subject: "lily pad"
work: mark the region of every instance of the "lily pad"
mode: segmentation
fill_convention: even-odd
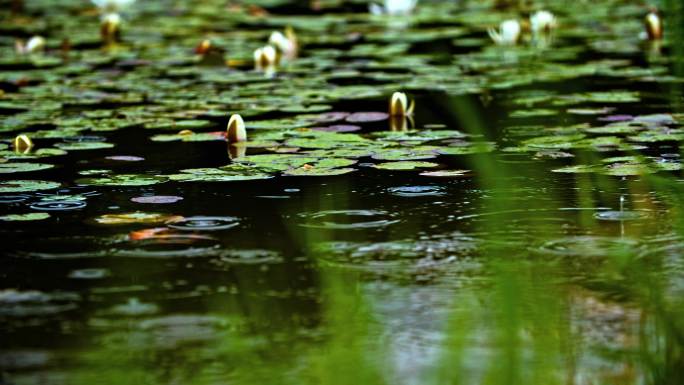
[[[12,214],[8,215],[0,216],[0,221],[21,221],[19,222],[27,221],[31,221],[44,220],[49,218],[51,214],[39,212],[38,213],[16,214]]]
[[[58,188],[61,184],[56,182],[36,180],[10,180],[6,181],[0,181],[0,193],[28,192],[37,191],[48,190]]]
[[[399,161],[397,162],[390,162],[382,163],[374,165],[375,168],[383,170],[398,170],[402,171],[413,170],[419,168],[431,168],[438,167],[440,164],[430,162],[414,161]]]
[[[283,173],[283,175],[296,176],[330,176],[341,175],[356,171],[356,169],[350,168],[335,168],[313,167],[302,167],[294,169],[288,170]]]
[[[25,172],[38,171],[48,169],[54,167],[54,166],[50,164],[36,163],[0,163],[0,173],[14,173]]]
[[[113,175],[97,178],[84,178],[76,180],[76,183],[81,185],[104,186],[147,186],[166,182],[168,178],[161,176],[157,176],[134,174],[123,174],[119,175]]]
[[[99,224],[110,225],[138,224],[161,223],[167,222],[173,220],[182,220],[183,217],[176,215],[159,213],[137,212],[132,212],[128,213],[110,214],[105,214],[95,218],[95,222]]]

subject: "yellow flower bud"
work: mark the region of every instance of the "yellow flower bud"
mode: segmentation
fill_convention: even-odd
[[[29,152],[34,145],[31,139],[27,135],[23,134],[16,136],[13,142],[13,146],[15,151],[16,152],[24,154]]]
[[[405,93],[401,92],[395,92],[392,96],[390,102],[390,116],[407,116],[412,115],[415,104],[413,100],[409,101]]]
[[[245,141],[247,140],[247,136],[246,131],[245,124],[242,118],[239,114],[233,114],[230,118],[227,127],[227,132],[226,136],[228,143],[235,143]]]

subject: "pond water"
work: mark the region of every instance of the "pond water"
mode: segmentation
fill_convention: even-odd
[[[640,1],[542,1],[516,7],[505,1],[421,1],[410,16],[370,15],[366,1],[140,1],[123,10],[120,41],[102,46],[98,10],[87,1],[0,1],[0,236],[3,242],[0,301],[0,384],[681,384],[684,379],[684,237],[680,143],[684,141],[682,91],[681,5],[672,3],[666,20],[673,26],[661,42],[640,39],[647,9]],[[558,23],[549,34],[524,31],[516,45],[496,45],[486,29],[542,8],[554,11]],[[300,52],[271,68],[253,69],[253,51],[266,44],[272,31],[295,31]],[[411,117],[387,115],[392,93],[405,91],[416,106]],[[228,145],[225,132],[230,115],[241,114],[247,127],[247,141]],[[47,39],[44,52],[16,54],[14,42],[37,34]],[[33,148],[15,148],[12,140],[22,133],[32,138]],[[209,49],[197,49],[205,38],[211,41]]]

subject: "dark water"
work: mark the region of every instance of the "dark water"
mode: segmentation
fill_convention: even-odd
[[[50,190],[0,193],[0,215],[48,213],[48,219],[0,222],[3,250],[0,295],[0,383],[15,384],[381,384],[679,384],[683,374],[681,176],[681,88],[671,39],[656,54],[654,46],[637,38],[645,10],[633,2],[547,3],[562,21],[547,49],[527,39],[514,47],[494,47],[485,30],[521,10],[500,13],[482,2],[425,2],[411,18],[367,17],[364,3],[323,3],[322,11],[280,2],[262,2],[271,16],[250,16],[245,8],[229,8],[221,2],[141,2],[127,12],[122,45],[100,49],[96,13],[80,2],[28,2],[22,14],[1,13],[11,21],[3,28],[0,88],[3,138],[2,163],[48,163],[54,168],[1,174],[3,180],[41,180],[61,183]],[[384,112],[393,91],[406,91],[417,102],[412,131],[385,147],[430,155],[422,160],[404,154],[395,159],[381,149],[357,159],[352,173],[334,176],[287,176],[295,166],[271,173],[271,179],[222,182],[165,181],[142,186],[104,185],[83,179],[129,175],[164,178],[187,169],[217,169],[232,163],[226,140],[158,142],[152,136],[177,133],[188,124],[195,133],[223,131],[231,113],[243,114],[250,139],[281,131],[300,139],[294,127],[316,127],[293,106],[326,105],[327,111]],[[251,69],[251,54],[275,30],[293,24],[303,45],[300,57],[270,77]],[[37,58],[60,58],[60,40],[70,38],[69,60],[44,65],[13,53],[13,40],[36,34],[46,35],[49,50]],[[191,50],[207,34],[228,58],[238,61],[232,68],[207,66]],[[65,147],[66,154],[36,159],[13,153],[10,141],[20,132],[34,137],[35,149]],[[376,121],[323,123],[361,126],[354,134],[373,141],[391,128],[387,118]],[[437,162],[435,168],[401,171],[375,168],[387,159]],[[277,145],[247,147],[246,156],[295,147],[277,138]],[[69,143],[111,143],[112,147],[78,151]],[[424,141],[420,132],[447,130],[462,132]],[[421,172],[460,169],[449,177],[423,176]],[[462,155],[445,155],[456,147],[485,149]],[[268,130],[249,125],[272,119],[281,119]],[[347,149],[336,135],[323,148]],[[319,142],[296,150],[310,157]],[[157,118],[177,124],[165,130]],[[567,167],[580,165],[583,173],[568,172]],[[108,170],[92,176],[82,174],[87,170]],[[43,21],[66,24],[57,30]],[[346,158],[338,153],[319,157]]]

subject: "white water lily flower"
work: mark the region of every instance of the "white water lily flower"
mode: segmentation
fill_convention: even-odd
[[[15,49],[18,54],[30,54],[39,52],[45,50],[46,41],[43,37],[39,36],[33,36],[25,43],[18,41],[15,44]]]
[[[294,59],[297,55],[298,48],[296,36],[292,28],[287,28],[285,34],[278,31],[275,31],[270,35],[268,43],[277,49],[280,54],[287,59]]]
[[[226,136],[228,143],[233,143],[242,142],[247,140],[247,136],[245,124],[241,115],[237,114],[233,114],[230,118],[227,127],[227,131]]]
[[[290,49],[291,44],[289,40],[279,31],[275,31],[271,33],[269,38],[268,43],[273,46],[282,51],[286,51],[286,50]]]
[[[118,11],[127,8],[137,0],[91,0],[91,2],[101,10],[108,13]]]
[[[662,39],[663,35],[663,29],[662,20],[660,16],[656,10],[651,10],[648,14],[645,19],[645,23],[647,36],[649,40],[658,40]]]
[[[383,6],[372,3],[369,7],[370,12],[375,15],[385,14],[392,15],[407,15],[411,13],[416,6],[418,0],[385,0]]]
[[[520,37],[521,31],[521,26],[519,21],[514,19],[510,20],[503,21],[500,25],[499,31],[493,28],[488,29],[488,33],[491,38],[496,44],[501,45],[513,45],[517,43]]]
[[[278,57],[276,49],[272,45],[268,45],[254,51],[254,60],[256,69],[265,69],[272,68],[276,66],[278,62]]]
[[[543,10],[541,10],[536,12],[530,16],[530,25],[531,31],[535,34],[544,33],[548,33],[555,28],[557,24],[556,19],[553,13]]]
[[[407,116],[412,115],[415,103],[412,99],[409,104],[408,98],[405,93],[401,92],[394,92],[390,100],[390,107],[389,111],[391,116]]]

